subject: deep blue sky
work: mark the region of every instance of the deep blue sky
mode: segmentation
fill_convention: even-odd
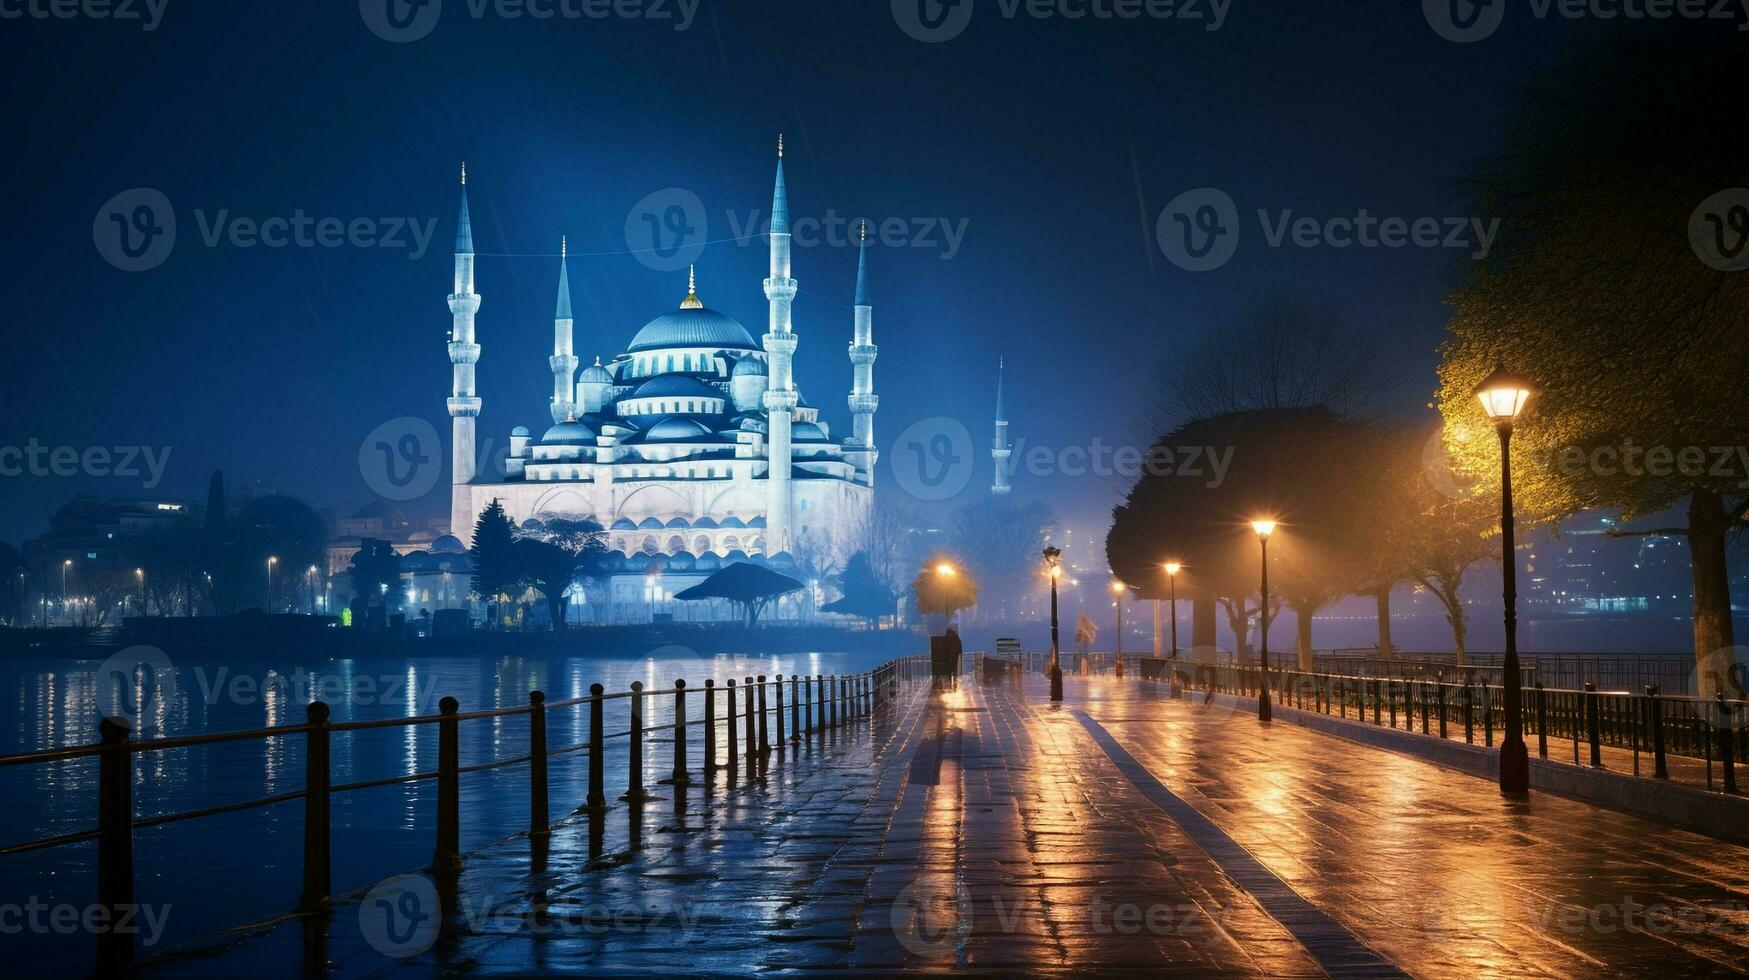
[[[1316,215],[1462,215],[1453,182],[1488,143],[1514,85],[1594,26],[1533,22],[1521,8],[1486,42],[1454,45],[1431,31],[1418,4],[1234,3],[1220,32],[1185,22],[1003,19],[994,0],[980,0],[968,31],[948,44],[921,44],[899,30],[887,2],[711,2],[685,33],[666,22],[473,18],[454,0],[430,37],[394,45],[369,32],[351,0],[234,5],[172,1],[155,32],[116,22],[11,20],[0,23],[6,91],[1,251],[9,301],[0,444],[171,447],[163,492],[199,497],[212,467],[345,511],[371,499],[355,461],[363,435],[388,418],[423,414],[447,434],[447,308],[458,162],[468,160],[479,263],[482,433],[500,440],[513,424],[545,425],[557,237],[570,235],[579,353],[610,355],[684,295],[684,274],[652,272],[624,252],[626,214],[645,194],[676,185],[706,202],[712,239],[729,237],[725,208],[742,215],[768,208],[776,133],[786,131],[792,208],[798,216],[838,213],[968,221],[961,253],[902,248],[874,253],[881,442],[928,415],[962,418],[986,450],[995,358],[1006,353],[1013,436],[1056,446],[1148,442],[1139,422],[1163,355],[1260,294],[1288,286],[1338,298],[1385,335],[1378,366],[1407,410],[1426,403],[1457,252],[1264,248],[1251,213],[1259,207]],[[854,252],[822,246],[797,250],[799,378],[805,395],[844,431]],[[205,247],[194,213],[289,217],[297,208],[312,216],[438,218],[435,246],[416,262],[402,249]],[[1235,260],[1215,272],[1187,273],[1166,262],[1150,233],[1165,202],[1203,184],[1225,188],[1249,224]],[[163,191],[177,211],[178,245],[162,267],[136,274],[113,269],[93,246],[93,218],[112,194],[141,185]],[[70,493],[139,494],[140,478],[0,477],[0,540],[30,537]],[[705,302],[763,333],[765,246],[712,245],[700,261]],[[1100,540],[1119,480],[1021,477],[1017,493],[1047,500],[1082,534]],[[448,495],[442,487],[408,510],[441,513]],[[967,494],[990,482],[986,456]]]

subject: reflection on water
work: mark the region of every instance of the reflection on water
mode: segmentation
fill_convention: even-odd
[[[689,690],[746,676],[833,673],[867,669],[883,658],[863,654],[689,655],[570,658],[389,658],[256,662],[178,657],[170,698],[134,691],[135,738],[150,739],[302,724],[311,691],[331,706],[333,723],[436,714],[441,697],[456,696],[463,711],[524,706],[530,690],[545,690],[550,701],[586,696],[592,682],[616,693],[637,679],[656,694],[645,698],[646,726],[672,722],[674,680],[685,679]],[[301,887],[302,802],[294,802],[138,831],[135,845],[138,901],[171,903],[165,942],[176,942],[292,909]],[[304,737],[292,735],[135,754],[134,807],[138,819],[297,791],[304,781]],[[344,892],[426,864],[434,842],[435,782],[425,781],[339,794],[332,804],[334,889]],[[0,660],[0,690],[16,708],[0,726],[0,755],[95,742],[101,703],[99,660],[60,661]],[[0,768],[0,847],[95,827],[97,761],[82,759],[54,764]],[[428,772],[437,766],[435,724],[334,733],[330,741],[334,785]],[[0,858],[0,901],[92,902],[94,845],[83,844]],[[462,847],[471,849],[525,830],[529,819],[525,765],[463,775],[461,782]],[[460,759],[462,766],[523,755],[530,739],[526,715],[460,723]],[[554,757],[549,770],[552,815],[559,818],[583,802],[588,778],[585,753]],[[77,936],[29,936],[28,961],[44,964],[88,961],[92,940]],[[589,729],[586,706],[548,711],[548,743],[555,749],[584,742]],[[609,799],[619,796],[626,782],[626,741],[609,739],[604,759]],[[646,784],[669,774],[672,737],[657,732],[645,747]],[[605,705],[604,726],[609,735],[629,727],[628,700]],[[702,730],[689,734],[688,759],[695,770],[702,764]],[[730,745],[719,693],[719,745]],[[693,696],[687,711],[694,723],[703,717],[702,703]]]

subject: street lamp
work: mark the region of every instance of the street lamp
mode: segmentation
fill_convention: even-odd
[[[1169,590],[1170,672],[1170,696],[1176,698],[1182,696],[1182,689],[1179,680],[1177,660],[1178,652],[1176,629],[1176,576],[1182,567],[1181,563],[1174,561],[1168,561],[1163,566],[1169,581]]]
[[[1504,793],[1523,793],[1528,791],[1528,753],[1522,733],[1521,681],[1516,643],[1516,581],[1513,502],[1511,483],[1510,438],[1514,424],[1537,389],[1528,380],[1508,373],[1502,364],[1478,386],[1475,393],[1486,415],[1495,422],[1501,449],[1502,492],[1501,511],[1505,645],[1503,658],[1505,729],[1499,757],[1499,784]]]
[[[1051,650],[1048,672],[1051,702],[1061,702],[1063,698],[1062,678],[1059,657],[1058,581],[1063,573],[1060,550],[1049,545],[1042,552],[1050,582]]]
[[[145,581],[143,569],[137,567],[135,571],[140,597],[140,607],[142,617],[146,615],[146,598]]]
[[[309,606],[311,616],[316,614],[316,578],[318,571],[317,565],[311,564],[307,570],[308,582]]]
[[[947,627],[947,620],[951,618],[951,612],[949,608],[949,597],[946,583],[938,581],[937,586],[941,599],[942,610],[944,617],[944,634]],[[951,579],[957,575],[957,570],[950,564],[946,562],[940,562],[934,569],[938,579]]]
[[[1123,624],[1122,617],[1123,609],[1121,601],[1126,587],[1121,580],[1113,580],[1110,587],[1114,595],[1114,604],[1116,612],[1116,625],[1114,661],[1114,667],[1115,677],[1123,678],[1122,641]]]
[[[268,556],[266,563],[267,575],[266,612],[271,615],[272,607],[273,570],[278,560],[276,556]]]
[[[1267,547],[1268,541],[1276,526],[1276,521],[1268,519],[1257,519],[1250,523],[1260,542],[1261,550],[1261,598],[1259,612],[1260,652],[1260,674],[1259,721],[1270,721],[1272,717],[1269,691],[1267,630],[1268,626],[1268,596]]]
[[[70,619],[70,611],[67,593],[68,588],[67,581],[67,575],[73,564],[73,560],[69,558],[63,561],[61,568],[61,583],[60,596],[62,603],[64,618]]]

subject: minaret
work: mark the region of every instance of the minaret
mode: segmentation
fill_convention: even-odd
[[[762,340],[769,359],[769,385],[763,397],[768,423],[768,475],[767,554],[790,551],[793,544],[790,528],[791,500],[791,426],[793,412],[799,401],[793,381],[792,360],[798,341],[792,329],[792,306],[798,284],[791,276],[791,236],[783,162],[783,140],[780,133],[769,238],[770,274],[763,284],[769,304],[769,331]]]
[[[1003,359],[999,357],[993,444],[991,454],[994,462],[995,478],[991,489],[992,495],[1005,496],[1012,490],[1009,481],[1009,461],[1012,451],[1009,446],[1007,431],[1008,423],[1005,412],[1003,392],[1003,378],[1004,366]]]
[[[873,366],[879,350],[872,342],[872,303],[867,274],[867,224],[865,219],[860,228],[858,270],[854,299],[854,329],[853,340],[849,347],[849,358],[853,366],[853,389],[847,400],[853,419],[853,436],[861,446],[868,483],[872,486],[877,455],[874,439],[874,416],[880,401],[873,388]]]
[[[454,292],[447,298],[453,319],[448,352],[453,368],[452,394],[446,403],[452,419],[452,500],[449,531],[469,546],[475,521],[469,485],[476,473],[476,420],[480,413],[482,402],[475,392],[475,369],[480,353],[475,334],[475,317],[480,305],[480,297],[475,292],[475,258],[466,188],[467,171],[464,162],[461,171],[461,196],[454,255]]]
[[[555,343],[553,356],[549,360],[554,379],[554,393],[551,411],[554,424],[575,419],[574,380],[579,361],[573,351],[573,318],[566,257],[567,251],[566,238],[561,237],[561,259],[555,317]]]

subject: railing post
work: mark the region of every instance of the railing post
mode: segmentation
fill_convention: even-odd
[[[1474,744],[1474,690],[1472,684],[1466,679],[1463,691],[1463,714],[1466,744]]]
[[[825,674],[817,674],[816,679],[816,696],[819,707],[819,731],[823,735],[830,729],[829,707],[829,700],[827,696],[827,682]]]
[[[1390,727],[1394,730],[1397,722],[1397,711],[1396,692],[1397,682],[1391,679],[1386,690],[1388,702]]]
[[[106,912],[109,923],[119,922],[134,911],[133,836],[131,722],[124,717],[105,718],[100,723],[100,734],[104,749],[100,756],[98,816],[99,821],[97,903]],[[132,965],[134,958],[134,933],[105,928],[97,933],[97,974],[104,976],[120,975]]]
[[[1651,737],[1654,759],[1654,778],[1667,779],[1668,776],[1662,706],[1659,687],[1655,684],[1648,684],[1646,688],[1650,717]]]
[[[1587,735],[1590,748],[1590,757],[1591,767],[1602,768],[1600,745],[1598,696],[1595,683],[1588,681],[1584,683],[1584,695]]]
[[[727,765],[731,772],[731,779],[736,768],[739,749],[739,727],[740,721],[737,704],[735,679],[731,678],[727,682],[726,706],[727,708],[725,732],[726,736],[726,751]]]
[[[704,705],[704,771],[707,777],[713,774],[717,768],[716,759],[716,741],[715,690],[714,679],[709,679],[705,682]]]
[[[548,756],[544,691],[530,691],[530,730],[529,735],[530,753],[530,836],[544,836],[550,833],[550,821],[548,791]]]
[[[766,675],[759,675],[757,681],[757,696],[758,718],[757,725],[759,754],[763,756],[770,754],[770,746],[768,738],[767,707],[766,693],[767,687]]]
[[[306,764],[304,822],[303,889],[299,905],[301,911],[312,912],[327,908],[331,897],[330,736],[328,724],[330,709],[324,702],[317,701],[307,705]]]
[[[619,799],[636,803],[646,796],[643,781],[643,744],[644,738],[643,685],[641,681],[633,681],[631,685],[627,791]]]
[[[778,673],[772,683],[774,702],[774,719],[776,730],[775,744],[778,750],[782,750],[786,742],[783,696],[783,676]]]
[[[604,734],[602,697],[605,690],[600,683],[591,684],[590,720],[587,809],[597,811],[606,809],[603,766],[604,750]]]
[[[674,764],[670,781],[678,786],[691,782],[687,772],[686,748],[687,732],[685,698],[686,683],[683,678],[675,681],[674,736]]]
[[[431,866],[434,871],[452,870],[460,867],[459,833],[459,723],[455,717],[460,703],[453,697],[444,697],[440,703],[440,713],[444,716],[439,722],[437,821],[436,842]]]
[[[1375,678],[1372,681],[1372,692],[1373,700],[1372,721],[1375,726],[1381,724],[1381,685],[1379,679]]]
[[[1736,794],[1738,790],[1734,767],[1734,749],[1730,716],[1731,712],[1722,689],[1717,692],[1716,698],[1718,714],[1716,727],[1718,734],[1720,767],[1722,779],[1722,788],[1725,793]]]
[[[804,719],[804,733],[811,734],[814,730],[814,695],[812,681],[804,676],[801,681],[802,696],[806,699]]]
[[[744,728],[745,752],[749,760],[756,759],[758,754],[756,738],[755,706],[756,694],[753,689],[754,678],[750,676],[743,679],[743,691],[745,703]]]
[[[1538,733],[1539,757],[1544,759],[1548,758],[1548,730],[1546,706],[1546,693],[1541,681],[1537,680],[1534,685],[1536,722]]]
[[[1443,680],[1435,681],[1437,705],[1439,720],[1439,736],[1442,740],[1447,737],[1447,716],[1446,685]]]
[[[790,710],[790,742],[799,744],[803,734],[800,717],[800,692],[801,686],[797,675],[791,673],[790,678],[791,691]]]

